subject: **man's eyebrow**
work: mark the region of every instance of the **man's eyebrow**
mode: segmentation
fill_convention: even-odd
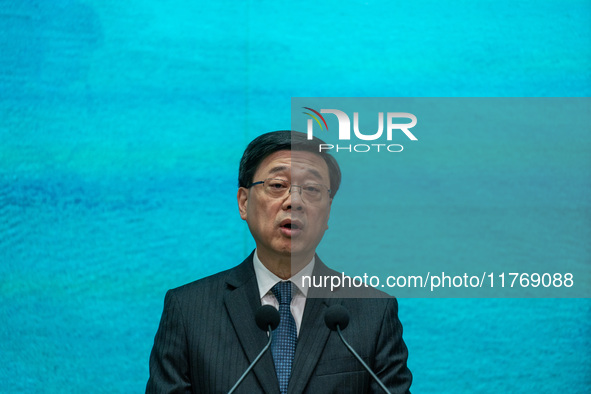
[[[290,173],[291,169],[289,166],[280,165],[282,166],[277,166],[270,169],[269,171],[269,175],[272,175],[277,173],[286,172],[286,171]],[[323,178],[320,172],[311,166],[310,168],[306,168],[305,171],[310,174],[321,181]]]
[[[323,179],[321,174],[320,173],[320,172],[313,168],[307,168],[306,171],[310,173],[316,177],[321,180]]]
[[[287,171],[291,170],[290,169],[288,166],[286,166],[282,165],[284,166],[277,166],[270,169],[269,174],[277,173]]]

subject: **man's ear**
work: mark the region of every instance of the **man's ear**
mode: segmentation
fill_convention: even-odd
[[[328,209],[327,220],[325,228],[325,230],[327,230],[329,229],[328,222],[329,220],[331,207],[333,199],[332,198],[329,200]]]
[[[247,212],[248,198],[249,190],[243,187],[238,188],[237,196],[238,206],[240,214],[240,216],[243,220],[247,220]]]

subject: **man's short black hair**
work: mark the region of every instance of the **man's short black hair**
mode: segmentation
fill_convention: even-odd
[[[339,165],[334,157],[325,152],[319,152],[319,144],[325,144],[325,142],[314,136],[312,140],[308,140],[305,133],[287,130],[271,132],[261,135],[250,142],[245,150],[240,162],[238,182],[240,187],[247,187],[254,181],[253,178],[261,162],[270,155],[278,151],[285,150],[304,151],[314,153],[323,158],[328,167],[330,179],[331,199],[335,196],[339,188],[341,180],[341,173]]]

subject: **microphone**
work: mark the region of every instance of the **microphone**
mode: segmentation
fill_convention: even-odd
[[[280,317],[279,313],[277,309],[270,305],[265,305],[258,308],[255,314],[255,320],[257,325],[261,330],[266,331],[271,331],[277,328],[280,322]]]
[[[257,325],[261,330],[269,332],[269,339],[266,345],[250,365],[227,394],[232,394],[263,355],[269,348],[272,342],[272,330],[276,329],[280,321],[280,316],[277,309],[270,305],[265,305],[258,308],[255,314],[255,320]]]
[[[364,367],[383,390],[386,394],[391,394],[391,393],[368,366],[343,337],[341,330],[343,330],[348,326],[350,318],[349,311],[341,305],[336,304],[331,306],[327,309],[324,317],[326,326],[332,331],[336,331],[342,341],[350,351]]]

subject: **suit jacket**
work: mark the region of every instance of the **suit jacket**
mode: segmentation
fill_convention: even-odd
[[[162,316],[150,358],[150,374],[145,393],[227,393],[268,341],[268,335],[256,326],[254,315],[261,303],[251,254],[243,263],[236,267],[167,292]],[[336,298],[333,293],[321,295],[319,290],[310,287],[302,320],[288,389],[288,393],[380,393],[381,389],[344,345],[336,332],[331,332],[324,323],[324,312],[327,307],[336,303],[342,304],[350,312],[351,320],[343,335],[369,366],[393,393],[407,393],[413,377],[407,367],[407,349],[402,339],[402,327],[397,315],[397,301],[393,298],[384,298],[382,293],[371,289],[371,295],[380,298]],[[279,393],[279,386],[270,349],[239,386],[236,393]],[[317,256],[313,275],[342,275],[326,267]]]

